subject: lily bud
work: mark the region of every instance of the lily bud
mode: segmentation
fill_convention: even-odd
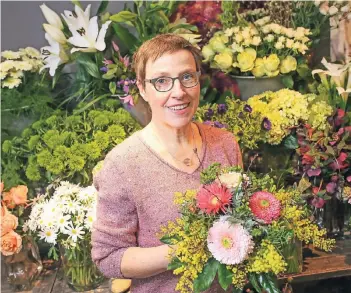
[[[44,4],[43,3],[40,7],[45,18],[48,23],[53,26],[61,30],[63,29],[63,24],[59,15]]]
[[[67,41],[65,36],[61,30],[54,26],[49,24],[43,24],[44,29],[50,36],[53,39],[57,42],[61,44],[65,44]]]

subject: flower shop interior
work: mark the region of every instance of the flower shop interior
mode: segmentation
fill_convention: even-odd
[[[160,34],[175,34],[186,40],[202,52],[199,105],[191,121],[232,133],[240,146],[243,167],[225,167],[215,162],[202,171],[197,190],[178,191],[174,195],[174,203],[180,211],[180,218],[159,228],[157,236],[160,242],[175,247],[168,268],[178,279],[174,292],[207,292],[217,282],[224,292],[247,293],[351,293],[351,1],[142,1],[74,1],[1,1],[1,292],[66,293],[70,292],[133,293],[133,279],[106,278],[91,258],[92,239],[98,196],[92,180],[102,169],[105,156],[116,146],[148,125],[151,120],[151,112],[147,103],[139,93],[136,73],[133,68],[133,55],[142,44]]]

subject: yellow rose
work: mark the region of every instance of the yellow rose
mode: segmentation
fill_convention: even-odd
[[[219,53],[223,52],[224,49],[226,49],[226,45],[224,44],[228,43],[229,39],[227,36],[219,34],[216,34],[209,42],[209,44],[215,52]]]
[[[270,56],[266,57],[264,57],[264,65],[266,72],[272,72],[277,70],[280,63],[280,61],[279,57],[275,54],[271,54]]]
[[[297,61],[294,57],[290,56],[288,56],[283,60],[282,61],[280,67],[280,72],[284,74],[288,73],[292,71],[295,71],[297,67]]]
[[[242,72],[245,72],[250,71],[254,68],[256,56],[256,52],[254,49],[250,48],[246,48],[243,52],[239,53],[237,57],[238,65]]]
[[[205,59],[205,60],[202,61],[207,62],[211,60],[215,54],[215,52],[213,51],[211,46],[209,45],[207,45],[202,48],[202,54]]]
[[[255,66],[253,70],[252,71],[253,75],[256,77],[261,77],[265,75],[265,71],[263,58],[257,58],[255,61]]]
[[[226,70],[230,68],[232,66],[233,60],[232,54],[227,51],[228,52],[225,52],[218,54],[214,57],[214,61],[217,63],[218,67],[222,70]]]

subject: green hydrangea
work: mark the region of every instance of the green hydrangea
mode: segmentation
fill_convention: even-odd
[[[118,144],[124,140],[126,136],[126,135],[125,131],[123,127],[119,125],[110,125],[107,130],[107,134],[109,135],[111,140],[117,144]]]
[[[28,141],[28,146],[29,150],[34,150],[38,144],[38,143],[40,140],[40,136],[38,135],[34,135],[33,137],[32,135]]]
[[[59,158],[62,161],[66,161],[71,155],[71,153],[70,148],[66,147],[67,146],[59,145],[61,146],[57,146],[54,151],[54,156]]]
[[[76,142],[70,147],[70,151],[71,153],[81,157],[86,157],[88,152],[87,149],[87,145],[83,143],[80,143]]]
[[[32,130],[29,128],[27,128],[23,130],[21,136],[23,138],[29,138],[32,133]]]
[[[100,128],[105,126],[109,124],[109,119],[105,115],[101,114],[99,115],[94,118],[94,122],[93,122],[96,127],[100,127]]]
[[[95,110],[91,110],[90,112],[89,110],[88,117],[93,120],[94,120],[94,118],[100,115],[101,115],[101,111]]]
[[[52,116],[46,119],[45,121],[47,125],[51,126],[55,126],[58,121],[58,117],[56,115],[52,115]]]
[[[85,161],[83,157],[73,155],[69,158],[68,162],[68,166],[69,166],[71,170],[75,171],[79,171],[83,169],[85,164]]]
[[[32,181],[39,181],[41,178],[40,169],[39,171],[39,166],[36,164],[30,163],[27,167],[25,173],[27,178]]]
[[[71,115],[73,116],[68,116],[64,121],[64,122],[67,128],[68,127],[75,129],[73,128],[78,127],[79,127],[79,126],[82,122],[82,120],[80,116],[76,115]]]
[[[101,150],[97,142],[95,141],[94,141],[87,144],[85,150],[86,150],[86,154],[89,158],[90,159],[94,160],[100,157],[101,155]]]
[[[2,147],[2,151],[5,153],[9,153],[10,152],[12,148],[12,144],[10,140],[5,140],[3,143]]]
[[[60,159],[56,157],[52,157],[52,159],[45,167],[48,171],[56,175],[60,174],[64,169],[64,163]]]
[[[44,122],[43,120],[39,120],[39,121],[34,122],[31,127],[35,130],[39,130],[44,127]]]
[[[94,139],[98,146],[101,150],[105,150],[108,147],[109,143],[109,135],[106,133],[101,131],[97,131],[94,135]]]
[[[37,154],[37,161],[40,167],[46,167],[53,159],[53,157],[50,151],[46,149],[43,150]]]
[[[108,99],[102,104],[104,104],[107,109],[108,107],[108,109],[113,111],[117,108],[120,103],[120,102],[115,99]]]

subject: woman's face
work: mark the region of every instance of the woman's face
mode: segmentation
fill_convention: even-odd
[[[155,89],[154,85],[149,82],[145,82],[145,86],[138,84],[139,89],[142,96],[150,105],[152,112],[152,120],[154,123],[163,124],[175,128],[181,128],[187,125],[191,120],[198,107],[200,94],[200,87],[199,83],[195,86],[191,88],[187,88],[182,85],[178,79],[174,81],[173,88],[166,92],[160,92]],[[188,76],[184,73],[192,73],[196,72],[196,64],[192,53],[186,50],[180,50],[176,52],[164,54],[153,62],[149,60],[146,65],[145,72],[146,72],[145,79],[153,79],[161,77],[180,77],[184,75],[184,79]],[[175,106],[178,106],[176,110]]]

